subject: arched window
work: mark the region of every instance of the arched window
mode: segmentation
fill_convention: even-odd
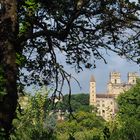
[[[117,83],[117,79],[115,79],[115,85]]]

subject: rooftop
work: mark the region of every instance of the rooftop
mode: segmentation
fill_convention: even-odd
[[[90,81],[91,82],[95,82],[95,79],[93,75],[92,74]]]
[[[99,98],[114,98],[114,95],[113,94],[109,94],[105,93],[106,94],[96,94],[96,97]]]

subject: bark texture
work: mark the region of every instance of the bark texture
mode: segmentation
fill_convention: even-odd
[[[1,7],[0,12],[0,61],[1,75],[3,76],[2,87],[4,93],[5,91],[5,95],[1,95],[0,102],[0,128],[5,130],[3,131],[7,133],[5,134],[8,135],[12,127],[12,121],[14,117],[15,119],[15,112],[17,105],[17,97],[18,99],[17,93],[17,89],[16,85],[17,75],[16,56],[16,52],[15,47],[16,49],[16,44],[14,40],[16,39],[16,34],[17,14],[17,5],[16,0],[0,0]]]

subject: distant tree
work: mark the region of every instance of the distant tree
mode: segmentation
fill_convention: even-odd
[[[60,53],[66,57],[66,63],[74,66],[77,72],[84,67],[89,68],[95,67],[96,60],[101,59],[106,63],[102,50],[110,50],[121,56],[125,56],[129,59],[131,59],[139,63],[140,61],[139,55],[140,51],[139,46],[139,30],[140,26],[139,11],[139,0],[138,3],[127,0],[83,0],[20,0],[22,1],[14,0],[1,0],[0,3],[0,76],[1,94],[0,106],[0,125],[2,132],[6,133],[7,138],[12,127],[12,120],[16,117],[15,112],[17,105],[17,99],[18,97],[17,92],[23,88],[23,86],[33,84],[40,86],[43,84],[48,85],[54,85],[55,88],[54,93],[58,91],[59,95],[65,79],[69,86],[70,86],[69,78],[70,80],[71,75],[64,71],[63,66],[58,59],[57,54]]]
[[[64,95],[63,100],[57,104],[56,109],[60,109],[64,111],[70,111],[70,108],[72,112],[76,112],[81,111],[89,112],[91,111],[91,107],[89,105],[89,94],[79,93],[81,94],[72,94],[70,98],[70,102],[69,99],[69,95],[67,94],[68,95]]]

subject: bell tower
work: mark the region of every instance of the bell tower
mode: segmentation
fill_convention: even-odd
[[[96,103],[96,84],[94,76],[92,74],[90,81],[90,105],[95,105]]]

